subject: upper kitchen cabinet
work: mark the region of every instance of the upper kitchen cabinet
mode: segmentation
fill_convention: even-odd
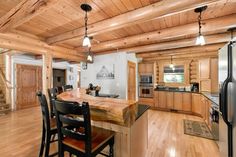
[[[210,59],[209,58],[207,59],[203,59],[199,60],[199,76],[200,80],[205,79],[210,79]]]
[[[139,75],[140,74],[153,74],[154,72],[154,64],[152,63],[139,63],[138,68]]]

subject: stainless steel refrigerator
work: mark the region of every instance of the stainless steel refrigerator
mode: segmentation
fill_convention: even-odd
[[[222,48],[219,51],[219,72],[220,102],[220,108],[219,129],[219,146],[221,157],[236,157],[236,41],[232,40]]]

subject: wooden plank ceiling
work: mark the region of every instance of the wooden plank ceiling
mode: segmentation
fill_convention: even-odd
[[[185,6],[181,9],[170,10],[167,15],[161,15],[165,11],[160,10],[160,16],[145,17],[143,20],[137,20],[130,24],[124,24],[119,27],[114,26],[114,29],[106,29],[102,31],[92,32],[93,37],[92,44],[92,51],[98,54],[117,52],[115,51],[118,50],[131,51],[140,53],[160,51],[160,50],[175,49],[180,47],[169,47],[168,42],[185,43],[181,48],[194,46],[194,43],[186,43],[187,40],[193,40],[196,36],[198,32],[197,17],[198,16],[194,11],[194,6],[201,6],[206,3],[208,6],[207,10],[203,13],[203,34],[209,38],[209,44],[223,43],[229,40],[229,34],[226,34],[226,30],[231,27],[236,26],[236,0],[217,0],[198,2],[201,0],[194,0],[197,4],[188,4],[193,8],[185,8]],[[26,32],[27,33],[38,36],[42,41],[46,42],[50,45],[60,46],[73,49],[81,53],[87,51],[85,48],[81,47],[83,35],[73,35],[73,36],[59,41],[58,38],[66,33],[76,30],[84,28],[84,12],[80,9],[80,5],[86,1],[84,0],[59,0],[49,8],[51,9],[44,10],[13,28],[14,31]],[[145,16],[146,11],[144,8],[152,7],[161,8],[161,6],[170,5],[170,8],[173,7],[170,0],[106,0],[87,0],[87,3],[91,5],[93,9],[88,13],[89,35],[91,30],[99,23],[105,22],[110,19],[118,19],[119,16],[126,15],[133,16]],[[26,0],[8,0],[6,1],[0,1],[0,22],[8,12],[15,8],[19,3]],[[145,12],[135,15],[133,15],[141,9]],[[167,35],[163,32],[175,32]],[[8,30],[1,33],[6,33],[13,30]],[[149,50],[149,44],[153,48]],[[226,19],[227,23],[224,23],[224,19]],[[154,46],[159,44],[164,46]],[[176,4],[181,5],[175,0]],[[153,12],[158,12],[158,10],[154,10]],[[53,0],[45,0],[49,2]],[[176,34],[175,30],[179,31]]]

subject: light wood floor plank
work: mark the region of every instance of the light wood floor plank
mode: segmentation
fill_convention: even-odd
[[[159,111],[149,110],[149,127],[148,133],[149,141],[148,145],[149,145],[148,153],[146,157],[208,157],[210,156],[219,157],[219,151],[217,146],[215,142],[211,140],[206,139],[193,136],[185,135],[183,128],[183,119],[186,119],[202,121],[201,118],[195,116]],[[7,115],[0,117],[0,156],[5,157],[37,157],[41,138],[41,127],[42,123],[41,116],[41,112],[39,107],[34,107],[34,108],[13,112]],[[56,151],[56,145],[52,145],[52,151]]]

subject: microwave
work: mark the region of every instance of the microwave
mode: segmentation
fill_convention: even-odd
[[[151,75],[140,75],[140,82],[139,80],[140,84],[153,84],[153,76]]]

